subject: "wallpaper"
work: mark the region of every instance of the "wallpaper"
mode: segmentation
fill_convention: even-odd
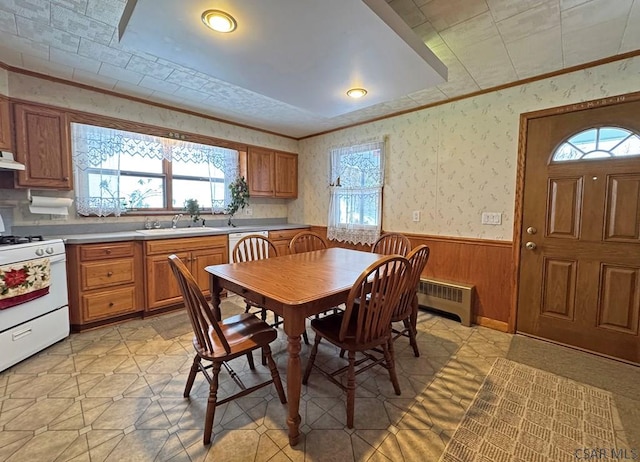
[[[604,97],[640,91],[640,57],[636,57],[435,107],[299,141],[299,175],[301,180],[299,199],[289,204],[289,221],[326,226],[329,200],[328,175],[317,172],[328,172],[328,154],[331,147],[360,141],[374,136],[387,135],[387,163],[383,203],[383,229],[389,231],[510,241],[513,237],[519,120],[520,114]],[[501,213],[501,225],[488,225],[481,223],[482,212]],[[420,211],[420,222],[412,221],[413,211]]]

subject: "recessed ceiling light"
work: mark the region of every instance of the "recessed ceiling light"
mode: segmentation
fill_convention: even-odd
[[[353,88],[349,90],[348,89],[347,94],[348,96],[355,99],[360,98],[366,95],[367,93],[366,89],[360,88]]]
[[[234,31],[237,26],[236,20],[232,16],[225,12],[218,10],[206,10],[202,15],[202,20],[205,25],[215,31],[223,33],[228,33]]]

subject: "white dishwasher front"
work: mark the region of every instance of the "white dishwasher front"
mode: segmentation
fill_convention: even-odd
[[[233,250],[238,242],[243,238],[250,235],[260,235],[268,238],[268,231],[255,231],[253,232],[245,232],[231,233],[228,235],[229,243],[228,241],[229,247],[229,263],[234,263],[233,256]]]

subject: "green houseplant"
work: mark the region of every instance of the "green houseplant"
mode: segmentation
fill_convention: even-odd
[[[197,199],[187,199],[184,204],[184,209],[190,216],[192,222],[197,224],[200,220],[200,214],[201,210]],[[204,226],[204,220],[202,220],[202,226]]]
[[[226,206],[225,213],[229,215],[228,222],[228,226],[236,226],[231,220],[237,211],[240,210],[249,205],[249,196],[250,198],[249,189],[244,177],[238,177],[230,183],[229,187],[231,194],[231,202]]]

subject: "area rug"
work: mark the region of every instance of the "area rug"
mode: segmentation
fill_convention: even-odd
[[[575,461],[598,453],[601,458],[603,449],[609,459],[630,450],[615,432],[621,429],[615,405],[609,392],[577,382],[502,358],[498,357],[440,458],[440,462],[550,462]]]

